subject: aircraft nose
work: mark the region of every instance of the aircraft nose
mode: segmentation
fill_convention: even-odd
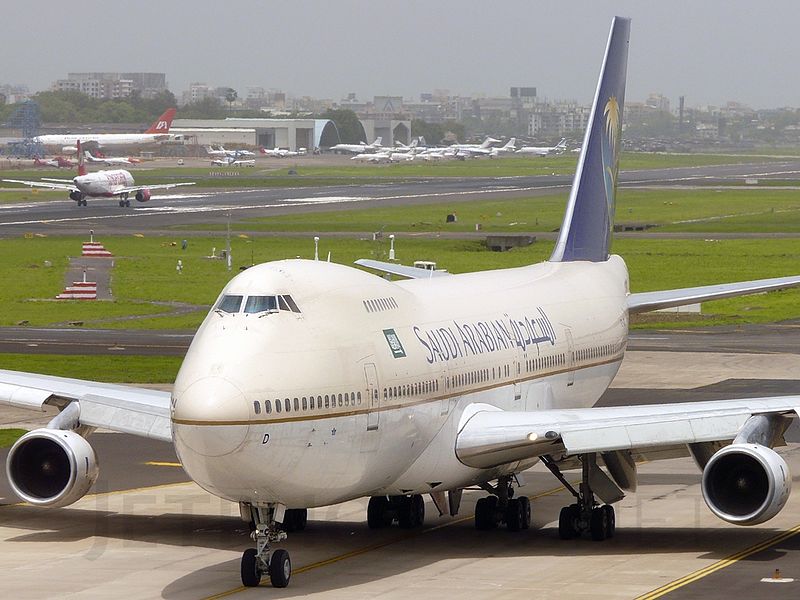
[[[217,376],[209,376],[198,379],[181,392],[175,394],[172,420],[175,432],[176,443],[181,444],[197,454],[209,457],[219,457],[236,451],[245,440],[249,427],[249,409],[245,395],[236,385],[227,379]]]

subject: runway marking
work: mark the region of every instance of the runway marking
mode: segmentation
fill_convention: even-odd
[[[472,514],[430,527],[418,532],[408,534],[358,549],[297,568],[292,570],[292,576],[330,565],[386,547],[393,544],[411,539],[473,519]],[[253,588],[239,586],[237,587],[202,599],[204,600],[217,600],[231,596]],[[560,486],[528,497],[531,501],[558,493],[565,490],[564,486]],[[256,587],[271,587],[271,585],[260,585]],[[577,485],[578,481],[572,484]]]
[[[791,537],[800,533],[800,524],[764,541],[731,555],[708,566],[693,572],[683,577],[636,598],[635,600],[653,600],[729,566],[741,560],[771,547]]]
[[[170,467],[178,467],[182,468],[182,464],[178,462],[151,461],[146,461],[148,462],[142,463],[147,466]]]

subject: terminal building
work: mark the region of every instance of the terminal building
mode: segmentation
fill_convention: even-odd
[[[174,119],[170,133],[183,135],[187,142],[203,146],[224,144],[272,148],[282,148],[296,151],[303,147],[310,152],[317,148],[325,150],[341,142],[340,135],[333,120],[306,118],[240,118],[232,117],[224,119]],[[381,137],[384,146],[392,146],[396,140],[407,144],[411,136],[410,120],[384,119],[361,119],[361,140],[371,142],[377,137]]]

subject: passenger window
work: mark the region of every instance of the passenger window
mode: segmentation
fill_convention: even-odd
[[[264,406],[265,408],[265,412],[266,414],[270,414],[272,411],[271,401],[269,400],[265,400]]]
[[[350,404],[349,399],[350,401],[349,394],[350,393],[345,393],[344,396],[344,402],[345,406],[349,406]]]
[[[284,408],[286,412],[290,412],[291,410],[291,403],[289,398],[285,398],[284,401]]]
[[[226,313],[238,313],[241,307],[243,296],[239,295],[224,295],[216,307],[216,309]]]
[[[280,399],[276,399],[275,404],[275,409],[277,413],[280,413],[282,410],[282,405]]]
[[[341,407],[343,406],[343,398],[341,392],[338,396],[338,406]]]
[[[362,399],[360,390],[358,393],[357,391],[357,402],[360,406]],[[375,390],[375,396],[377,399],[377,390]]]
[[[306,397],[302,397],[302,410],[305,411],[308,409],[307,403],[307,399]],[[312,405],[313,407],[313,402]]]
[[[296,396],[293,400],[294,408],[295,411],[299,411],[299,401],[297,397]]]
[[[326,394],[324,398],[324,404],[325,408],[329,408],[329,395]]]
[[[264,312],[269,312],[278,311],[276,296],[249,296],[246,301],[245,305],[244,312],[249,314]]]
[[[259,401],[254,401],[253,403],[254,409],[254,413],[257,415],[261,413],[261,406]]]

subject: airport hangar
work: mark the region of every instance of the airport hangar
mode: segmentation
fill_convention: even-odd
[[[338,130],[332,120],[304,118],[292,119],[266,118],[232,118],[222,119],[175,119],[169,132],[182,135],[190,142],[203,146],[212,144],[231,145],[260,146],[267,148],[284,148],[295,151],[304,148],[310,151],[315,148],[327,149],[341,142]],[[362,127],[362,140],[371,142],[377,137],[382,137],[383,146],[393,146],[396,140],[406,144],[410,141],[411,129],[411,120],[383,119],[360,119]]]

